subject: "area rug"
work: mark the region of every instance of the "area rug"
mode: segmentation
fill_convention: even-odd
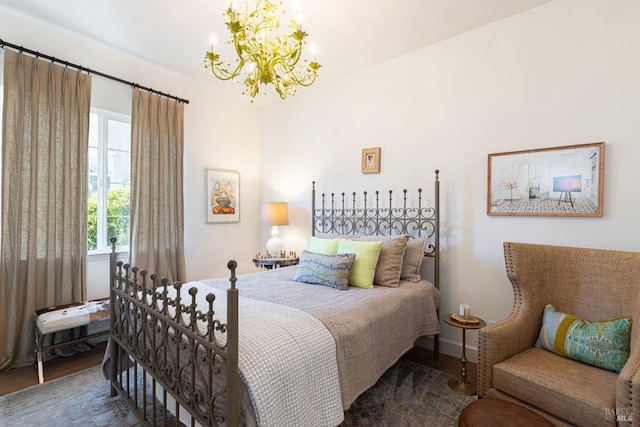
[[[375,385],[360,396],[345,413],[344,427],[359,426],[387,426],[391,427],[410,426],[457,426],[458,417],[462,409],[472,402],[476,400],[476,396],[466,396],[451,390],[447,383],[452,376],[442,372],[402,358],[384,374]]]
[[[475,396],[465,396],[452,391],[447,384],[450,375],[401,358],[395,365],[386,372],[374,386],[358,398],[345,414],[344,427],[361,426],[456,426],[459,413],[467,405],[475,400]],[[100,365],[73,374],[0,397],[0,424],[10,426],[110,426],[138,426],[137,420],[123,400],[109,397],[109,384],[102,376]]]
[[[138,426],[137,418],[130,411],[126,403],[121,398],[111,398],[109,392],[109,383],[103,377],[100,364],[64,377],[29,387],[11,394],[0,397],[0,426],[52,426],[56,427],[69,426]]]

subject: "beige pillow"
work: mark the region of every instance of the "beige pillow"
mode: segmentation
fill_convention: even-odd
[[[403,258],[406,246],[409,239],[409,235],[382,236],[370,235],[372,236],[357,235],[352,240],[369,241],[383,241],[375,272],[374,284],[378,285],[392,287],[397,287],[399,282],[403,263]]]
[[[424,256],[424,252],[428,238],[425,235],[417,238],[411,239],[407,242],[402,265],[402,269],[400,279],[415,282],[422,280],[420,271]]]

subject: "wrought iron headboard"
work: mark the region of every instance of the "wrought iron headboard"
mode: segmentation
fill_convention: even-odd
[[[321,194],[320,206],[316,206],[316,197],[315,180],[312,187],[312,235],[319,233],[348,235],[353,234],[379,235],[383,236],[387,235],[408,234],[415,237],[426,235],[429,241],[424,255],[435,259],[434,276],[434,285],[439,288],[439,223],[440,217],[439,194],[439,170],[435,170],[434,193],[434,206],[430,207],[422,205],[422,189],[418,188],[417,206],[408,206],[407,189],[403,190],[402,207],[394,207],[393,191],[389,189],[387,202],[382,201],[380,191],[375,191],[375,197],[373,203],[368,197],[368,193],[364,190],[362,203],[358,205],[356,192],[352,192],[352,199],[348,200],[343,191],[337,199],[335,193],[330,193],[330,201],[325,193]]]

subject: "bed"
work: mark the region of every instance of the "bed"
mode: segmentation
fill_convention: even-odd
[[[171,284],[164,278],[118,261],[115,248],[111,256],[111,327],[108,354],[111,395],[123,397],[143,425],[161,425],[182,422],[193,425],[295,425],[334,426],[341,423],[344,411],[392,365],[422,337],[433,336],[434,358],[439,354],[439,178],[436,170],[432,206],[423,206],[422,189],[414,196],[404,190],[398,202],[391,190],[383,198],[377,190],[373,195],[322,194],[318,202],[314,183],[312,189],[312,240],[322,245],[337,241],[349,247],[382,244],[376,267],[375,285],[370,288],[351,286],[345,291],[328,286],[319,286],[305,282],[305,267],[317,261],[315,252],[303,251],[300,264],[236,277],[236,261],[229,261],[230,278]],[[382,264],[402,270],[396,285],[378,285],[378,273],[383,274]],[[414,275],[425,258],[433,259],[432,279],[428,281]],[[403,236],[412,236],[400,253],[402,267],[388,262],[398,251],[391,247]],[[418,248],[420,262],[412,266],[407,262],[410,246],[414,255]],[[411,266],[413,277],[403,270]]]

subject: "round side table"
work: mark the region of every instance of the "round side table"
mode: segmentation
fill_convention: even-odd
[[[477,323],[462,323],[457,321],[452,318],[452,314],[446,314],[443,319],[449,325],[462,329],[462,344],[461,367],[461,378],[453,378],[449,380],[448,384],[450,388],[457,392],[467,395],[473,395],[477,394],[477,386],[475,382],[467,380],[467,370],[466,366],[467,362],[466,355],[466,329],[479,329],[487,325],[484,320],[474,317],[480,321]]]

